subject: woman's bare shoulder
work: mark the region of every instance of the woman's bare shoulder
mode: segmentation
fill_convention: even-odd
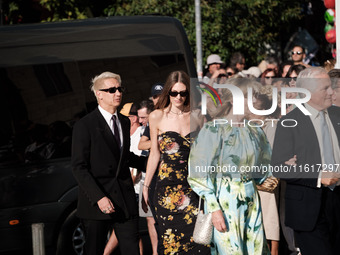
[[[152,111],[149,116],[150,121],[151,120],[155,120],[160,119],[163,117],[164,111],[159,109],[155,109],[157,110]]]

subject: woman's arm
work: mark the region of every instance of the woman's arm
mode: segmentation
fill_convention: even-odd
[[[217,186],[217,171],[210,171],[210,169],[216,168],[219,163],[220,155],[221,151],[220,151],[222,139],[222,135],[218,128],[213,126],[214,125],[210,122],[203,126],[203,127],[198,135],[196,141],[192,144],[189,157],[189,163],[188,167],[189,171],[188,182],[193,190],[200,196],[204,197],[207,205],[208,212],[213,212],[221,209],[216,196]]]
[[[202,129],[197,138],[196,142],[192,145],[189,158],[189,174],[188,181],[193,190],[199,195],[205,198],[206,207],[208,212],[212,213],[212,222],[214,226],[219,232],[223,232],[227,231],[225,220],[221,207],[218,201],[218,195],[216,195],[217,190],[221,188],[221,175],[218,182],[217,176],[215,171],[209,172],[209,168],[218,166],[221,149],[221,143],[222,141],[221,134],[217,128],[213,127],[211,123],[207,123]]]

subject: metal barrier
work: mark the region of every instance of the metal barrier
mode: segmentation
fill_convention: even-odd
[[[45,255],[45,251],[44,236],[44,224],[42,223],[34,223],[36,224],[32,224],[32,232],[33,250],[33,255]]]

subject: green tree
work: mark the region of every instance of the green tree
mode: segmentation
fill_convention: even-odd
[[[33,23],[51,21],[56,21],[76,19],[82,19],[87,18],[92,16],[90,8],[92,0],[42,0],[0,0],[0,3],[2,3],[2,16],[3,24]],[[103,6],[102,10],[105,8]]]
[[[202,47],[205,60],[210,53],[219,54],[224,60],[228,60],[233,52],[240,51],[246,55],[248,65],[255,65],[265,56],[265,46],[280,41],[280,34],[292,34],[296,29],[296,22],[302,18],[301,9],[301,4],[308,0],[300,0],[296,1],[288,0],[201,0],[202,32]],[[156,15],[172,16],[180,20],[185,28],[194,56],[196,52],[195,17],[194,1],[180,0],[106,0],[97,1],[93,0],[3,0],[5,17],[8,24],[73,19],[81,19],[91,17],[103,16]],[[34,19],[32,13],[36,13]]]
[[[225,0],[221,1],[207,0],[201,0],[202,34],[202,47],[205,58],[212,53],[220,54],[223,59],[227,60],[234,51],[241,51],[246,55],[248,63],[255,64],[263,58],[265,53],[264,46],[276,42],[280,39],[280,33],[287,33],[293,26],[294,22],[302,18],[301,9],[301,3],[305,1],[277,0]],[[179,0],[175,1],[161,0],[119,0],[107,7],[104,12],[107,16],[130,15],[139,15],[156,14],[170,16],[178,18],[182,23],[187,33],[194,56],[196,52],[195,17],[194,1]]]
[[[42,7],[47,9],[49,11],[50,15],[44,20],[42,21],[58,21],[74,19],[84,19],[88,18],[87,5],[88,7],[89,2],[85,0],[84,1],[74,0],[65,0],[61,1],[51,0],[40,0],[40,3]]]

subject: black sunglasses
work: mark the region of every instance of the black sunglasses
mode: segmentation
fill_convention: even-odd
[[[181,92],[175,91],[169,91],[169,92],[168,94],[172,97],[177,97],[179,95],[182,97],[187,97],[189,94],[187,90],[183,91],[179,91]]]
[[[230,76],[234,75],[235,74],[231,72],[227,72],[227,75]]]
[[[107,89],[99,89],[99,91],[102,91],[107,92],[111,94],[114,94],[117,90],[121,93],[125,91],[125,87],[111,87]]]
[[[294,52],[296,51],[292,51],[291,54],[294,55],[296,55],[294,54],[300,55],[304,53],[299,51]]]
[[[297,79],[297,77],[291,77],[291,80],[292,78],[295,82]]]
[[[265,79],[268,79],[275,78],[275,76],[265,76]]]

